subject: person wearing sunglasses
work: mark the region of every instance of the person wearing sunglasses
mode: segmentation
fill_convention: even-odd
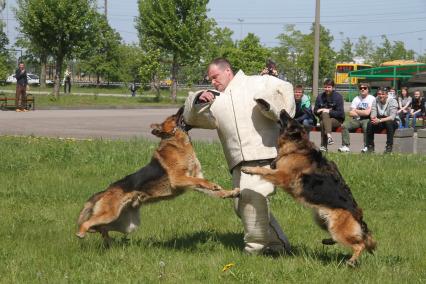
[[[364,137],[364,146],[361,152],[367,152],[367,126],[370,120],[370,114],[372,105],[375,98],[369,94],[370,87],[368,83],[359,83],[359,95],[355,97],[352,101],[349,113],[351,119],[344,122],[342,129],[342,146],[337,150],[340,152],[350,152],[350,132],[358,128],[362,128]]]

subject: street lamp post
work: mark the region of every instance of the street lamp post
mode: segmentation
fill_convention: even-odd
[[[243,26],[244,19],[240,18],[236,19],[240,22],[240,42],[242,40],[242,36]]]
[[[318,87],[319,65],[319,51],[320,29],[320,0],[316,0],[315,18],[315,22],[314,43],[314,56],[313,77],[313,88],[312,86],[313,97],[317,97],[318,95]]]

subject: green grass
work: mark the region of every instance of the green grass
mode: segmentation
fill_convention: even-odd
[[[358,202],[364,210],[365,219],[379,245],[375,255],[362,254],[359,268],[351,269],[342,264],[351,252],[341,246],[323,247],[319,241],[327,235],[314,225],[309,210],[297,204],[284,193],[278,192],[272,199],[272,209],[294,247],[294,255],[277,258],[245,255],[242,251],[243,245],[242,225],[233,212],[231,200],[216,199],[194,192],[190,192],[178,198],[142,207],[141,212],[142,226],[130,236],[130,242],[120,242],[120,234],[113,234],[116,240],[110,249],[102,247],[100,235],[91,234],[83,241],[75,237],[77,215],[89,196],[121,177],[136,170],[148,162],[157,143],[142,140],[118,141],[97,140],[91,141],[60,140],[30,137],[0,137],[1,152],[0,159],[0,236],[0,283],[7,283],[198,283],[421,283],[426,281],[426,243],[424,168],[426,157],[418,155],[329,155],[338,165]],[[194,143],[206,177],[226,187],[230,187],[230,176],[219,144]],[[230,263],[236,264],[226,272],[222,272],[223,266]]]

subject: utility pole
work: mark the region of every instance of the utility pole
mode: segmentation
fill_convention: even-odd
[[[107,0],[104,0],[104,14],[107,19],[107,14],[108,10],[107,9],[108,5]]]
[[[318,87],[319,65],[319,55],[320,33],[320,0],[316,0],[315,19],[314,41],[314,56],[313,77],[313,86],[312,88],[313,96],[315,99],[318,95]]]

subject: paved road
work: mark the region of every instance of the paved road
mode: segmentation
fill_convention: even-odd
[[[25,113],[17,113],[13,111],[0,111],[0,135],[29,135],[53,137],[74,138],[128,139],[136,137],[144,137],[150,139],[158,139],[150,133],[150,124],[155,123],[162,122],[164,118],[176,112],[177,108],[144,108],[142,109],[120,109],[74,110],[38,110]],[[210,141],[218,141],[216,131],[195,129],[190,132],[191,137],[195,140]],[[362,134],[351,134],[351,147],[354,152],[359,152],[363,146],[362,138]],[[341,144],[341,133],[334,133],[333,136],[335,141],[334,145],[329,146],[329,151],[337,151]],[[383,151],[385,142],[385,135],[376,135],[376,151]],[[311,133],[311,138],[318,147],[320,142],[320,136],[317,131],[316,133]]]

